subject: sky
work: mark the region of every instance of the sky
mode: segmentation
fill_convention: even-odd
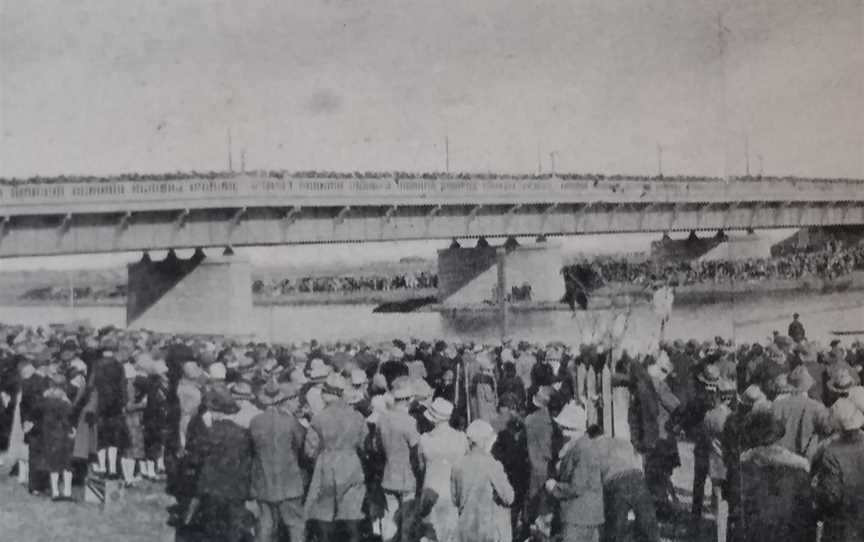
[[[663,147],[663,169],[668,173],[743,174],[749,145],[751,170],[774,174],[864,177],[864,5],[861,0],[413,0],[153,0],[146,2],[0,0],[0,176],[211,170],[227,168],[227,130],[232,129],[235,168],[245,148],[247,168],[337,170],[443,170],[445,137],[449,139],[451,170],[525,172],[551,168],[552,151],[559,171],[654,174],[658,168],[658,145]]]
[[[656,174],[661,164],[665,174],[737,175],[749,170],[766,174],[864,178],[864,0],[245,0],[153,0],[133,3],[98,0],[0,0],[0,177],[227,169],[229,128],[235,169],[244,153],[247,169],[368,171],[373,170],[443,171],[448,140],[451,171],[549,172],[554,157],[556,171]]]

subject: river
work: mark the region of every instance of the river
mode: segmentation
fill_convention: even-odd
[[[744,298],[729,302],[695,306],[675,306],[666,334],[668,338],[709,340],[718,335],[732,338],[739,343],[765,340],[774,329],[784,333],[793,312],[799,312],[809,337],[827,343],[832,337],[831,330],[864,330],[864,291],[822,295],[812,294],[753,299]],[[301,341],[315,338],[322,341],[353,339],[380,341],[399,337],[440,338],[456,338],[492,341],[500,337],[500,326],[489,317],[483,319],[472,317],[450,318],[437,313],[373,314],[371,305],[330,306],[290,306],[254,307],[253,312],[257,336],[263,340],[283,342]],[[574,314],[564,311],[546,311],[510,314],[509,337],[545,342],[559,339],[571,345],[609,328],[614,317],[625,312],[619,309],[615,311],[581,311]],[[0,306],[0,322],[32,325],[87,320],[94,326],[125,326],[125,309],[121,307],[18,307]],[[649,305],[636,306],[627,317],[623,345],[635,349],[640,349],[657,334],[657,321]],[[864,335],[844,337],[847,341]]]

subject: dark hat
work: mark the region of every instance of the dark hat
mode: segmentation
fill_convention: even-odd
[[[785,424],[769,410],[755,410],[745,418],[745,425],[744,434],[748,435],[754,446],[767,446],[775,443],[785,436]]]
[[[206,408],[213,412],[227,414],[231,415],[239,412],[240,408],[228,390],[222,387],[217,387],[206,392],[203,401]]]
[[[257,397],[257,401],[264,407],[276,405],[288,399],[288,397],[284,394],[282,389],[276,381],[271,379],[262,387]]]

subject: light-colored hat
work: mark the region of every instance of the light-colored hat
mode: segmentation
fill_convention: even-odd
[[[202,371],[198,364],[194,361],[187,361],[183,363],[182,368],[184,377],[191,379],[197,379],[201,375]]]
[[[211,365],[208,370],[208,375],[210,379],[215,380],[225,380],[227,375],[227,370],[224,364],[220,362],[216,362]]]
[[[433,397],[434,391],[431,387],[427,382],[427,381],[421,378],[412,378],[412,386],[415,398],[427,400]]]
[[[449,421],[452,415],[454,407],[452,403],[441,397],[434,400],[427,408],[423,415],[429,420],[434,423],[441,423]]]
[[[815,383],[815,381],[807,368],[802,365],[800,365],[793,370],[788,376],[787,379],[790,386],[795,388],[798,392],[807,392],[812,388]]]
[[[542,408],[548,406],[551,399],[551,391],[550,387],[546,386],[540,386],[532,398],[532,402],[535,407]]]
[[[314,358],[310,363],[309,374],[309,378],[314,380],[327,378],[326,377],[330,374],[332,370],[330,366],[326,365],[322,359],[318,358]]]
[[[831,406],[831,415],[837,425],[847,431],[861,428],[864,424],[864,414],[848,398],[840,398]]]
[[[495,438],[496,434],[494,430],[490,424],[484,420],[480,419],[477,419],[468,426],[466,430],[466,436],[468,440],[476,444],[483,445],[487,444],[489,440]]]
[[[767,397],[759,386],[755,384],[751,384],[744,390],[743,394],[740,395],[739,400],[744,405],[752,406],[763,401],[767,401]]]
[[[578,430],[585,431],[587,428],[587,414],[584,408],[573,402],[569,402],[554,420],[558,425],[565,429],[572,430]]]
[[[359,369],[355,369],[351,371],[350,378],[351,384],[355,386],[359,386],[367,383],[367,376],[364,370]]]
[[[713,364],[707,364],[699,374],[697,377],[698,381],[707,386],[715,386],[721,381],[721,373],[719,368]]]
[[[410,378],[406,377],[397,377],[392,384],[391,394],[395,400],[403,400],[412,398],[414,395],[414,387]]]
[[[328,374],[321,390],[322,395],[325,394],[341,398],[346,388],[344,379],[338,373],[332,372]]]
[[[839,368],[832,371],[831,377],[827,385],[829,390],[835,393],[842,394],[846,392],[855,385],[855,383],[849,371],[844,368]]]

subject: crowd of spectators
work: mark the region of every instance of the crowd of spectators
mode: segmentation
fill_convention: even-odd
[[[360,292],[379,292],[395,290],[411,290],[437,288],[438,284],[437,274],[429,271],[399,273],[388,275],[337,276],[333,277],[323,276],[309,276],[292,279],[275,279],[270,281],[256,280],[253,284],[253,294],[268,297],[273,297],[298,293],[320,293],[333,292],[337,293]]]
[[[864,269],[864,244],[843,248],[789,253],[776,257],[733,260],[695,260],[687,262],[666,262],[651,260],[636,261],[612,257],[602,257],[573,264],[565,268],[565,276],[574,276],[590,288],[605,284],[640,284],[647,285],[660,280],[680,286],[699,284],[772,280],[796,280],[808,277],[816,277],[827,280],[833,280],[847,275],[853,271]]]
[[[216,180],[238,179],[246,176],[265,177],[283,179],[316,178],[325,179],[430,179],[495,180],[544,180],[549,179],[603,181],[623,181],[646,182],[656,181],[699,182],[725,182],[722,178],[706,176],[659,176],[589,173],[527,173],[523,174],[483,172],[431,172],[387,171],[343,172],[319,170],[291,171],[287,170],[252,170],[243,172],[231,171],[196,171],[163,173],[159,174],[132,173],[104,176],[66,175],[46,177],[40,176],[25,178],[0,178],[0,185],[13,185],[29,183],[44,184],[94,182],[160,181],[189,180],[193,179]],[[736,180],[775,180],[784,181],[811,180],[792,176],[780,177],[761,177],[744,176],[732,178]],[[855,179],[839,178],[818,179],[825,182],[855,182]]]

